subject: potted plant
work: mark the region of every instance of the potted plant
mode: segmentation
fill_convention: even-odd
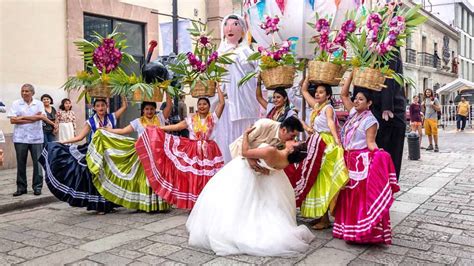
[[[345,21],[337,32],[331,31],[331,20],[326,18],[319,18],[318,14],[316,14],[316,23],[307,23],[318,32],[318,35],[313,37],[313,41],[318,44],[315,49],[315,59],[310,61],[308,64],[308,78],[311,83],[334,85],[338,85],[348,67],[349,63],[346,59],[347,54],[346,45],[347,38],[355,32],[357,26],[355,21],[351,19]]]
[[[260,26],[265,31],[267,35],[272,35],[272,44],[267,48],[260,46],[258,47],[258,51],[252,54],[248,58],[249,61],[256,60],[260,60],[259,69],[260,67],[260,76],[264,84],[266,89],[271,90],[278,88],[288,88],[293,86],[293,82],[297,68],[302,68],[302,64],[297,59],[291,50],[293,44],[292,41],[288,40],[280,44],[275,43],[274,34],[279,31],[278,25],[279,21],[278,15],[272,18],[266,15],[265,20]],[[258,74],[257,72],[252,72],[247,75],[239,82],[239,86],[243,84]]]
[[[375,9],[367,15],[361,14],[364,12],[359,12],[359,17],[354,19],[362,24],[357,35],[351,35],[347,39],[352,49],[354,56],[351,63],[354,68],[353,81],[353,85],[375,90],[380,90],[385,87],[384,84],[386,78],[394,78],[400,84],[414,82],[390,70],[388,63],[397,55],[397,48],[405,45],[406,39],[413,31],[417,26],[425,22],[426,18],[419,13],[420,5],[411,8],[405,7],[394,3],[390,3],[381,8]],[[353,11],[349,16],[356,18],[356,15]]]
[[[178,54],[175,63],[170,65],[170,70],[174,72],[178,77],[182,84],[189,85],[191,88],[191,96],[196,98],[203,97],[211,97],[215,95],[217,84],[223,82],[227,82],[224,78],[228,71],[225,66],[233,63],[233,61],[230,57],[232,53],[219,54],[217,50],[217,46],[211,42],[212,38],[210,36],[211,32],[207,32],[206,26],[192,22],[193,28],[189,29],[188,30],[194,39],[194,48],[193,52],[183,53]]]
[[[74,42],[83,57],[85,65],[85,70],[78,71],[76,76],[70,77],[62,87],[67,91],[83,89],[78,100],[84,97],[89,101],[90,97],[101,98],[107,98],[113,95],[121,95],[126,96],[135,90],[139,89],[149,96],[153,95],[153,88],[148,84],[144,83],[142,79],[134,74],[129,75],[119,66],[122,64],[136,63],[136,60],[129,54],[123,51],[127,48],[126,43],[127,41],[122,33],[118,32],[114,29],[112,33],[104,37],[96,33],[93,36],[94,41],[82,40]]]

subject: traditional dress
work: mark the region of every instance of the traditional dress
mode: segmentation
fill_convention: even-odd
[[[76,128],[76,122],[75,124],[76,118],[75,114],[72,110],[68,111],[60,110],[57,113],[57,117],[59,124],[59,128],[58,141],[65,141],[74,137]]]
[[[268,103],[267,106],[266,114],[266,118],[271,119],[278,122],[282,122],[287,118],[293,116],[297,117],[297,113],[289,106],[285,106],[281,108],[276,108],[276,106],[272,103]]]
[[[86,155],[88,148],[88,144],[78,145],[66,145],[55,142],[47,144],[42,153],[40,161],[46,172],[46,182],[52,194],[62,201],[68,202],[72,207],[87,207],[87,210],[94,210],[102,212],[107,212],[112,210],[116,205],[108,201],[99,194],[93,183],[91,174],[87,166]],[[106,127],[114,128],[116,124],[116,119],[115,114],[107,114],[102,122],[96,114],[90,118],[85,122],[90,126],[92,136],[99,128]]]
[[[296,165],[289,165],[285,170],[295,190],[297,206],[301,206],[301,217],[314,218],[323,216],[328,210],[331,201],[335,200],[338,192],[348,180],[348,175],[347,170],[344,164],[343,149],[335,144],[335,140],[330,132],[326,112],[330,109],[334,110],[332,105],[326,103],[321,106],[315,106],[311,116],[311,120],[315,133],[307,140],[308,148],[308,156],[300,163]]]
[[[210,179],[222,168],[224,163],[222,155],[217,145],[213,140],[215,136],[215,127],[218,121],[218,116],[214,113],[210,113],[202,120],[198,114],[189,116],[185,119],[190,133],[190,139],[171,135],[156,127],[147,127],[143,134],[139,138],[136,144],[136,148],[139,158],[143,165],[150,185],[156,193],[168,203],[175,205],[179,208],[190,209],[193,207],[201,191]]]
[[[335,219],[333,233],[334,237],[357,243],[378,243],[391,244],[391,231],[389,209],[393,202],[393,194],[399,190],[397,183],[395,168],[389,154],[384,151],[379,150],[372,152],[367,149],[366,130],[372,126],[379,123],[369,110],[359,113],[353,108],[348,119],[341,132],[341,138],[345,151],[345,159],[349,172],[350,179],[345,188],[340,191],[335,211]]]
[[[235,254],[246,254],[258,256],[296,256],[306,251],[314,237],[310,230],[304,225],[298,226],[296,222],[296,212],[294,192],[283,170],[276,170],[270,167],[262,160],[259,165],[270,170],[269,175],[262,175],[255,172],[250,168],[247,161],[242,156],[238,156],[223,168],[211,179],[202,192],[186,223],[186,227],[190,234],[189,239],[189,245],[212,250],[219,256]]]
[[[166,211],[172,209],[170,205],[155,194],[149,185],[143,167],[138,158],[135,148],[135,139],[119,135],[104,131],[100,131],[95,134],[90,145],[87,160],[88,166],[93,176],[94,185],[103,197],[114,203],[130,209],[135,209],[147,212],[158,211]],[[164,125],[165,120],[161,112],[150,120],[143,117],[131,121],[130,124],[136,132],[140,135],[144,132],[146,126],[157,126]]]

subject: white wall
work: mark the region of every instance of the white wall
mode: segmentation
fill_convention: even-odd
[[[56,106],[67,95],[64,91],[59,89],[66,79],[67,75],[66,70],[67,61],[66,42],[66,1],[57,0],[30,1],[26,0],[1,0],[0,5],[0,96],[9,109],[13,100],[21,98],[20,93],[21,84],[30,83],[34,85],[36,89],[35,97],[39,99],[42,94],[47,93],[53,97]],[[12,128],[5,114],[0,114],[0,128],[6,133],[10,133]]]

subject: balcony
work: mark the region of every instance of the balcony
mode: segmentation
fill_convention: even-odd
[[[416,64],[416,50],[412,49],[408,49],[407,47],[406,52],[406,63]]]
[[[418,61],[421,66],[425,66],[434,68],[439,69],[441,69],[441,59],[435,59],[434,55],[424,52],[419,52],[418,55]]]

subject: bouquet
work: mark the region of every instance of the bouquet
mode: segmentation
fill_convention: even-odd
[[[309,80],[314,83],[323,83],[331,85],[338,85],[339,81],[342,77],[349,64],[346,60],[347,54],[346,44],[347,38],[355,32],[357,26],[355,21],[351,19],[345,21],[337,32],[331,32],[331,20],[326,18],[319,18],[318,14],[316,14],[316,23],[307,23],[317,31],[319,35],[313,37],[313,42],[317,43],[315,51],[315,59],[309,62]]]
[[[280,44],[277,44],[274,39],[274,34],[279,31],[278,25],[280,20],[279,20],[278,16],[272,17],[265,15],[265,21],[259,26],[264,30],[267,35],[272,35],[272,44],[267,48],[260,46],[258,47],[258,51],[252,54],[248,58],[249,61],[260,60],[259,67],[261,71],[261,76],[266,88],[269,89],[274,89],[277,87],[289,87],[293,85],[293,81],[296,67],[302,69],[302,63],[297,60],[292,50],[294,44],[291,40],[287,40]],[[239,83],[240,86],[258,74],[257,72],[252,72],[242,78]]]
[[[141,77],[134,74],[129,75],[119,66],[122,64],[137,63],[135,59],[129,54],[123,51],[127,48],[125,35],[114,30],[112,33],[104,37],[96,33],[93,34],[94,41],[89,41],[84,39],[79,41],[74,42],[83,57],[85,64],[85,70],[77,72],[76,76],[70,77],[63,86],[66,91],[85,89],[81,93],[78,100],[84,97],[89,101],[90,97],[109,97],[112,95],[122,95],[126,96],[138,88],[150,96],[153,94],[153,87],[143,81]]]
[[[177,57],[175,63],[170,66],[170,69],[180,78],[178,78],[182,83],[190,85],[193,91],[191,91],[192,95],[196,97],[205,96],[214,96],[216,83],[227,82],[224,78],[228,71],[225,66],[233,63],[233,61],[230,57],[232,53],[219,54],[216,45],[212,43],[211,32],[207,32],[207,29],[205,25],[199,25],[193,22],[193,28],[189,29],[188,30],[194,39],[194,52],[180,53]],[[197,91],[202,88],[206,91],[202,95]]]
[[[386,77],[395,79],[397,83],[402,84],[406,82],[411,83],[414,82],[390,70],[388,64],[398,53],[398,47],[404,46],[407,38],[413,31],[416,27],[425,22],[427,18],[418,13],[421,7],[419,5],[412,8],[403,7],[402,4],[397,4],[392,2],[381,8],[375,9],[367,15],[365,12],[359,12],[358,18],[354,12],[349,13],[349,17],[351,17],[362,25],[359,29],[357,35],[348,36],[347,40],[351,47],[354,54],[352,60],[352,64],[355,68],[354,79],[356,85],[358,74],[361,80],[371,76],[377,76],[379,84],[372,84],[372,86],[363,85],[372,89],[377,89],[377,87],[383,87],[383,82]],[[371,73],[364,76],[363,72]]]

